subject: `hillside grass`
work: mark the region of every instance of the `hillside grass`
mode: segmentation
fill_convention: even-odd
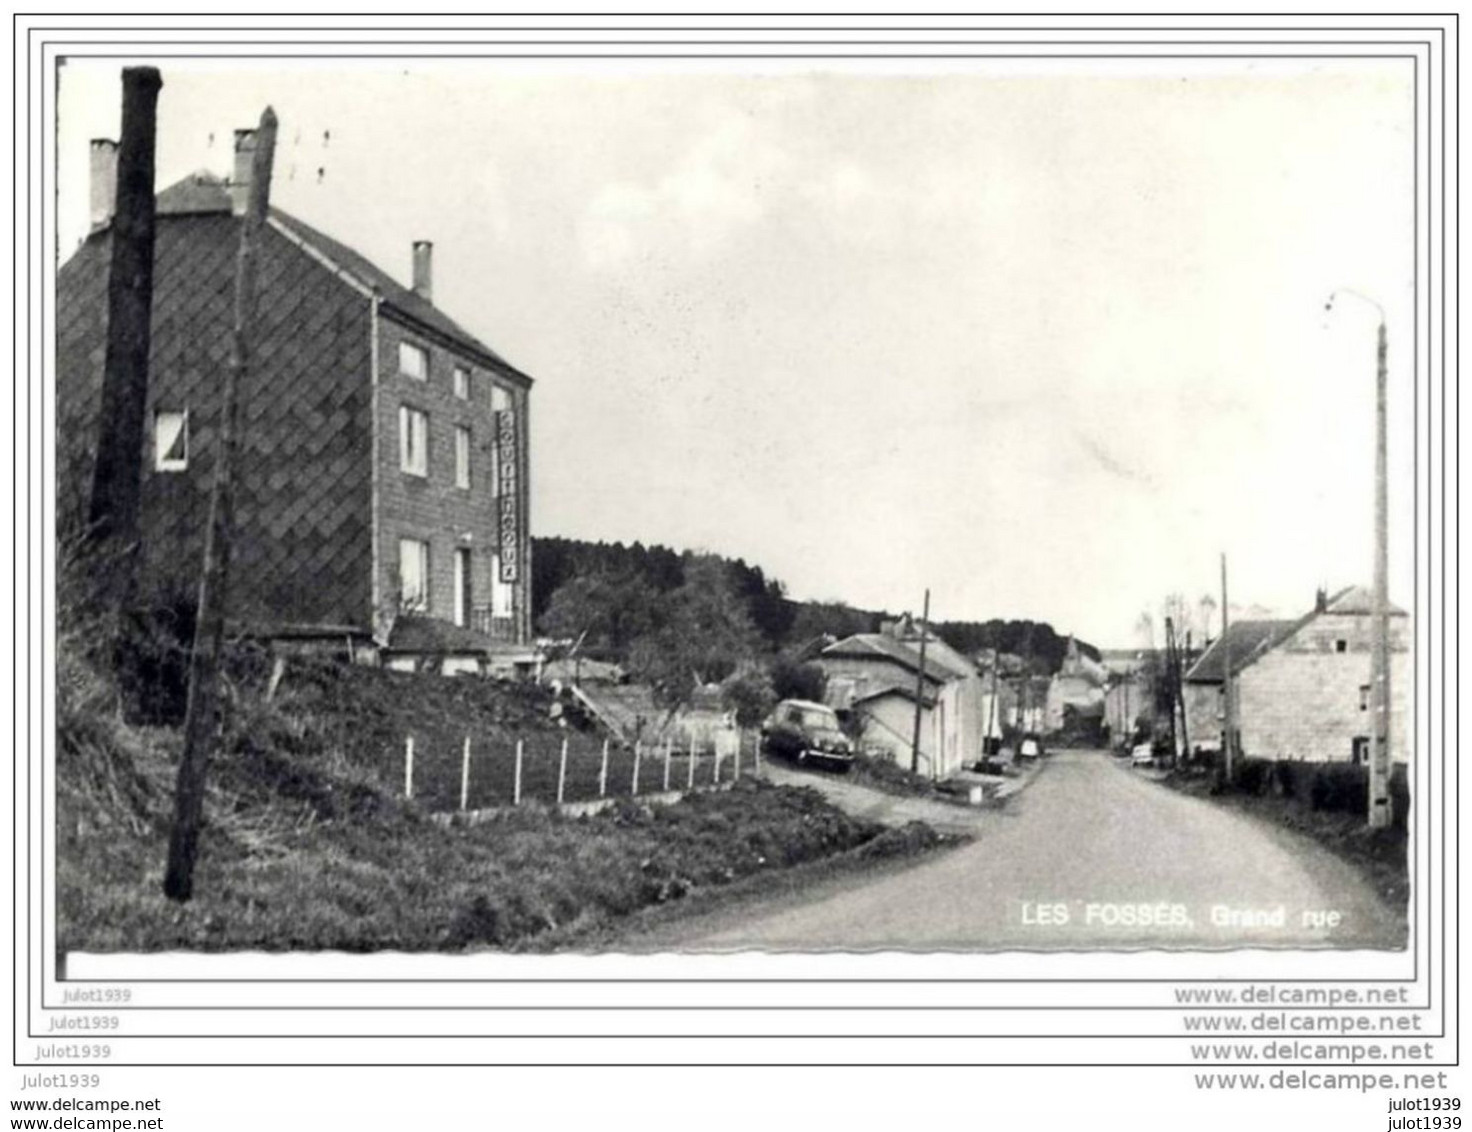
[[[420,951],[526,947],[548,933],[571,938],[634,912],[809,862],[851,854],[867,859],[923,852],[950,842],[925,826],[893,830],[843,814],[810,788],[779,787],[747,777],[724,792],[694,795],[664,808],[624,799],[598,815],[573,820],[535,802],[475,826],[442,827],[428,815],[450,803],[444,785],[402,798],[402,737],[406,727],[417,729],[416,765],[443,749],[453,757],[454,803],[458,803],[460,739],[468,725],[489,749],[504,749],[521,735],[535,754],[524,768],[524,789],[533,797],[555,793],[555,753],[565,733],[584,755],[603,746],[594,733],[563,731],[548,721],[543,692],[482,682],[295,661],[269,703],[259,656],[232,657],[227,721],[211,767],[194,900],[180,905],[161,895],[168,824],[181,737],[178,728],[129,724],[106,670],[63,632],[58,670],[57,815],[58,940],[61,951],[260,950]],[[502,779],[491,775],[485,790],[493,798]],[[658,787],[659,769],[650,767],[649,790]],[[425,783],[445,780],[425,769]]]

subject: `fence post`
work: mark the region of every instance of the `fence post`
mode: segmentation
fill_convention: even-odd
[[[757,777],[762,777],[761,756],[761,749],[762,743],[760,731],[755,735],[754,748],[754,755],[755,773]]]
[[[609,740],[605,738],[602,747],[602,755],[599,780],[599,796],[602,797],[606,796],[607,777],[609,749]]]
[[[734,778],[739,781],[741,774],[741,754],[743,742],[743,729],[737,728],[735,736],[734,773]]]
[[[460,799],[460,809],[464,812],[468,807],[468,794],[471,751],[471,742],[468,733],[464,740],[462,759],[462,779]]]
[[[413,773],[414,751],[414,740],[412,735],[407,735],[405,746],[405,776],[404,793],[406,798],[413,799]]]
[[[712,742],[713,770],[712,784],[718,784],[720,780],[721,749],[718,735],[715,735]]]
[[[667,793],[670,788],[671,739],[667,734],[664,749],[663,775],[662,790]]]
[[[631,788],[631,796],[637,796],[638,790],[641,750],[641,742],[636,740],[634,747],[634,758]]]
[[[521,798],[522,765],[523,753],[523,740],[518,739],[515,752],[514,786],[513,791],[513,806],[519,806]]]
[[[687,763],[687,790],[693,790],[695,778],[695,769],[698,756],[692,733],[687,731],[688,758]]]
[[[563,804],[568,750],[568,739],[564,736],[561,744],[557,792],[557,801],[559,805]]]

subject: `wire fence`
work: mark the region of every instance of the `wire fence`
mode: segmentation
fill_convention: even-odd
[[[759,735],[740,729],[711,735],[705,742],[696,734],[666,737],[663,741],[628,745],[578,732],[539,732],[518,736],[465,734],[457,745],[443,737],[407,733],[398,756],[401,792],[434,812],[498,808],[529,803],[566,803],[706,788],[762,771]]]

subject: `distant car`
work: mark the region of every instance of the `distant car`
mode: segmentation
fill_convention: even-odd
[[[1131,751],[1131,766],[1148,765],[1154,765],[1155,759],[1155,748],[1153,742],[1144,742],[1134,746]]]
[[[1017,752],[1019,757],[1025,759],[1034,759],[1040,757],[1043,753],[1042,744],[1034,737],[1024,737]]]
[[[853,742],[842,732],[835,711],[825,705],[810,701],[793,699],[780,701],[762,726],[763,747],[768,753],[789,758],[799,763],[815,762],[846,771],[854,759]]]

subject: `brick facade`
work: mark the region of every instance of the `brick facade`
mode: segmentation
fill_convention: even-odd
[[[236,537],[230,596],[232,622],[264,634],[369,638],[387,646],[398,610],[399,538],[417,538],[430,545],[429,616],[450,622],[455,618],[455,549],[471,552],[469,628],[519,646],[530,638],[528,378],[497,357],[420,295],[402,286],[356,252],[284,214],[273,212],[258,246],[259,294],[252,366],[241,389],[241,447],[237,473]],[[158,197],[149,387],[140,520],[143,600],[169,605],[192,603],[197,588],[218,444],[223,388],[231,357],[235,269],[241,227],[222,181],[195,174]],[[63,538],[81,530],[90,489],[105,349],[111,233],[97,230],[59,270],[57,294],[58,525]],[[158,470],[154,458],[154,411],[188,413],[188,456],[176,470]],[[400,405],[428,413],[428,475],[406,475],[400,463]],[[504,391],[516,455],[498,478],[512,486],[505,501],[496,495],[497,418],[493,412],[493,387]],[[510,541],[515,577],[504,584],[506,617],[491,618],[493,554]],[[399,343],[407,340],[427,351],[426,381],[399,373]],[[456,425],[470,429],[469,488],[456,486]],[[456,396],[455,366],[469,371],[468,397]]]
[[[376,630],[385,638],[398,610],[400,538],[416,539],[430,544],[430,571],[427,616],[449,621],[455,617],[455,550],[470,551],[472,628],[474,611],[490,612],[493,589],[492,563],[500,548],[499,500],[496,491],[497,430],[492,408],[494,387],[505,390],[515,415],[518,476],[513,496],[520,537],[516,581],[509,584],[509,616],[494,632],[505,639],[524,641],[529,633],[530,561],[526,525],[528,499],[527,402],[525,385],[487,367],[480,359],[431,332],[381,311],[378,318],[377,449],[378,550]],[[402,470],[399,407],[404,405],[428,414],[428,474],[424,477]],[[425,350],[430,361],[425,381],[400,373],[400,344],[406,342]],[[471,430],[470,488],[456,486],[455,428]],[[459,365],[470,372],[468,399],[456,396],[453,370]]]

